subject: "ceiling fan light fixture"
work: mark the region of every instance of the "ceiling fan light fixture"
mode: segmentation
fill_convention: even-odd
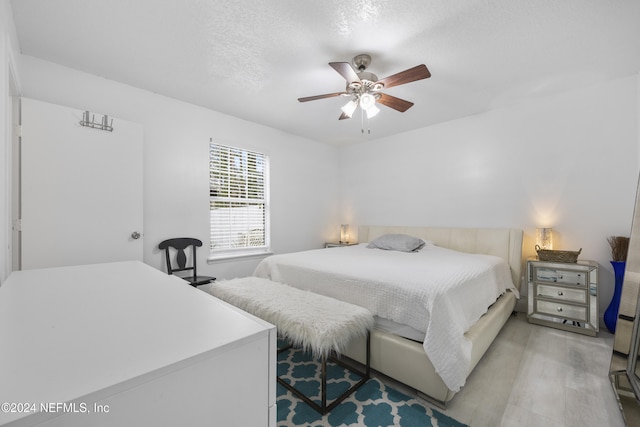
[[[370,119],[376,116],[380,111],[380,109],[374,105],[372,105],[367,110],[366,108],[367,118]]]
[[[341,108],[342,111],[346,116],[351,117],[353,114],[358,105],[358,103],[356,100],[352,99],[346,104]]]
[[[375,107],[376,100],[374,96],[368,93],[365,93],[360,96],[360,105],[362,109],[367,110],[371,108],[371,107]]]

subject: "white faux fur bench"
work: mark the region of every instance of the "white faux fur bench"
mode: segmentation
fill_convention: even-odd
[[[320,406],[278,376],[278,382],[319,412],[325,414],[369,379],[370,373],[370,353],[369,332],[374,322],[372,314],[365,308],[262,278],[254,277],[247,277],[213,283],[201,289],[276,326],[279,335],[294,345],[312,353],[314,357],[321,359],[321,370],[322,394]],[[362,376],[361,380],[327,406],[326,401],[326,363],[329,358],[344,367]],[[367,336],[365,373],[332,357],[333,354],[340,355],[352,339]]]

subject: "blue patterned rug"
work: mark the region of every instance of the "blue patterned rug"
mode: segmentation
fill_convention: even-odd
[[[323,416],[279,384],[277,386],[277,422],[278,427],[299,426],[315,427],[338,426],[365,426],[369,427],[396,426],[411,427],[415,426],[426,427],[466,427],[465,425],[421,403],[417,400],[395,390],[375,378],[373,377],[327,414]],[[290,349],[278,355],[278,375],[315,401],[320,405],[320,364],[298,349]],[[333,363],[327,363],[327,404],[360,380],[360,377]]]

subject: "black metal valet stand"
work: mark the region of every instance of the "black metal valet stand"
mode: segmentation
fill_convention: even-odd
[[[279,376],[277,378],[278,383],[283,386],[306,403],[320,414],[325,415],[342,402],[346,398],[362,385],[367,382],[370,377],[370,333],[367,331],[366,344],[366,358],[365,371],[363,372],[355,366],[346,363],[333,355],[326,356],[322,356],[321,361],[321,404],[319,405]],[[327,359],[346,369],[362,377],[361,380],[339,396],[327,406],[327,386],[326,371]],[[291,344],[278,350],[278,354],[290,349],[294,346]]]

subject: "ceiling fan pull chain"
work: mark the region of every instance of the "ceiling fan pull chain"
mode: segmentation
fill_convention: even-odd
[[[364,128],[365,114],[363,110],[361,110],[361,133],[364,134]],[[370,127],[369,129],[368,117],[366,118],[367,124],[367,134],[371,135]]]

